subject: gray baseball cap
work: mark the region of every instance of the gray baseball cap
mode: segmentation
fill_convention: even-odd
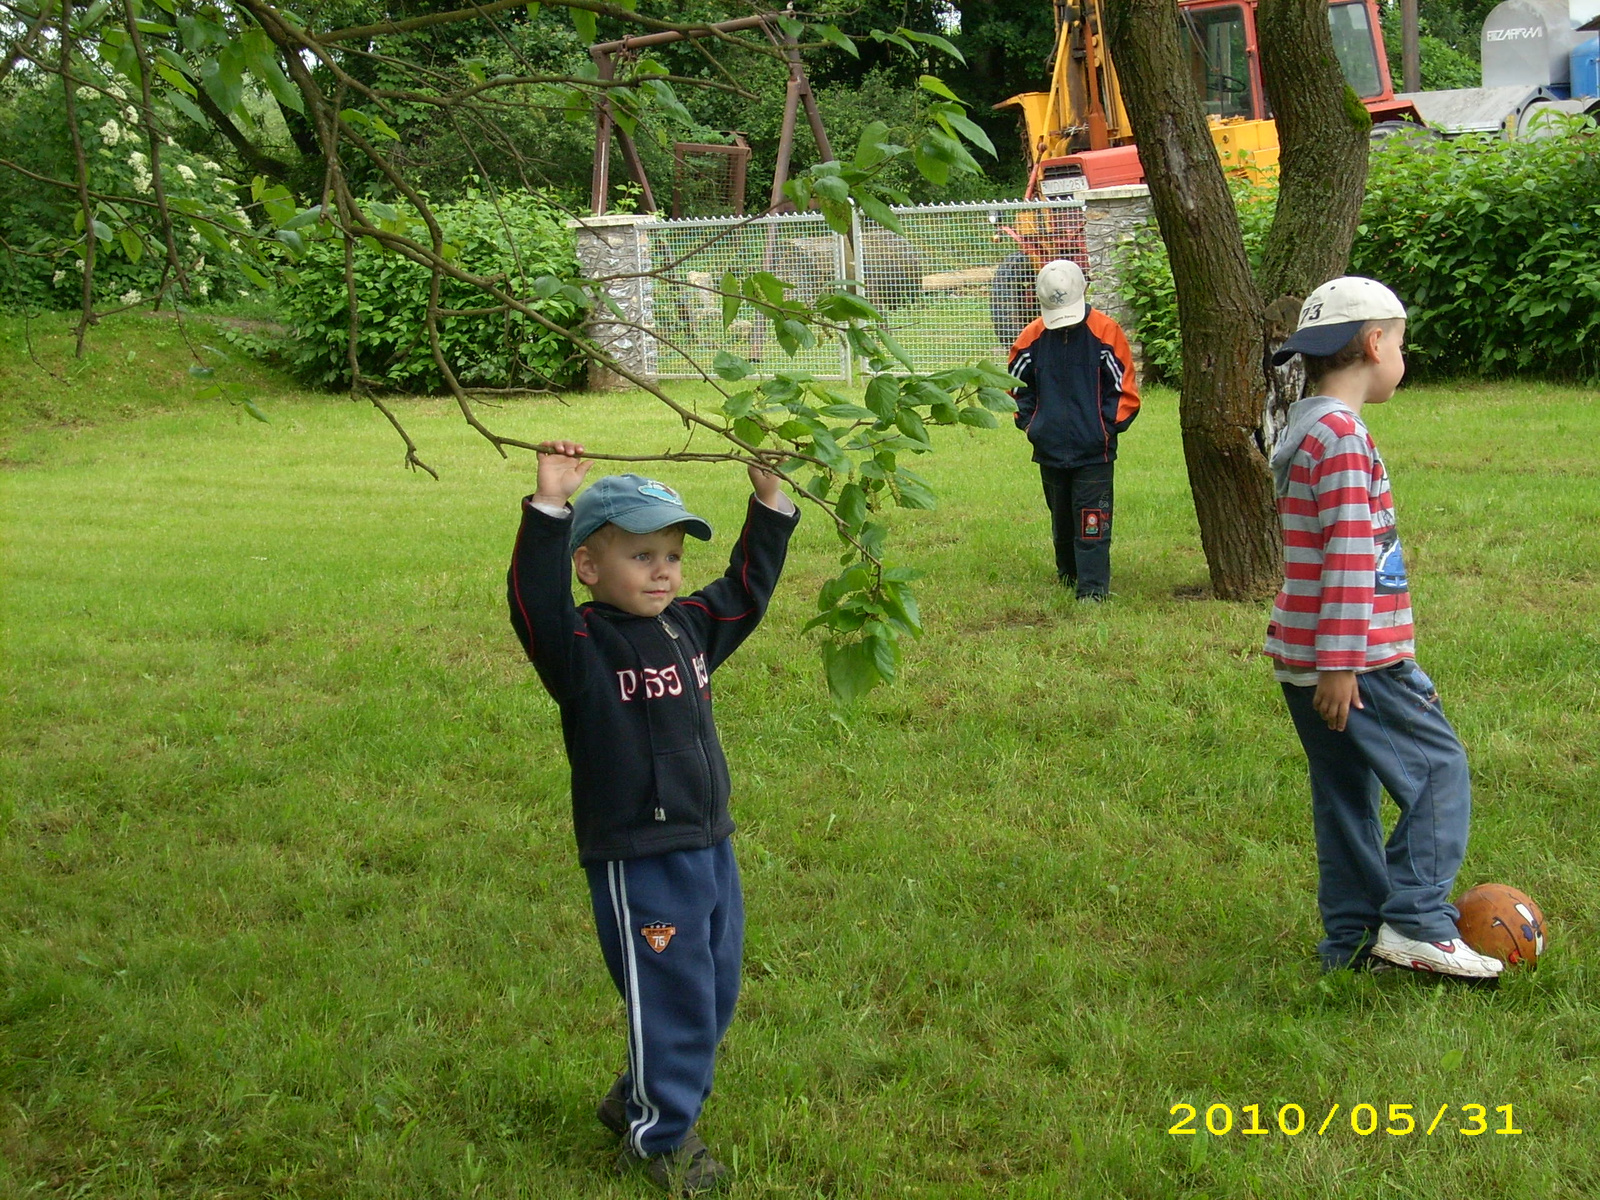
[[[574,500],[569,549],[574,551],[605,523],[612,523],[627,531],[638,534],[650,533],[680,523],[689,535],[708,542],[712,537],[712,528],[706,520],[687,511],[678,492],[661,482],[634,474],[602,477]]]

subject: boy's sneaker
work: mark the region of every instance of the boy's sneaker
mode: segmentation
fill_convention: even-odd
[[[625,1173],[636,1168],[641,1169],[652,1183],[671,1196],[690,1196],[719,1190],[729,1182],[730,1172],[726,1166],[713,1158],[697,1133],[691,1130],[683,1143],[676,1150],[640,1158],[630,1146],[624,1149],[617,1162],[618,1173]]]
[[[625,1073],[620,1072],[596,1110],[596,1116],[600,1123],[619,1137],[626,1133],[627,1127]]]
[[[1470,948],[1460,937],[1444,942],[1417,941],[1406,937],[1386,922],[1380,928],[1371,952],[1374,957],[1411,969],[1470,979],[1493,979],[1499,977],[1504,965],[1500,960],[1480,954]]]

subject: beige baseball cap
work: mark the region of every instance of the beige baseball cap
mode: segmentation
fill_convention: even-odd
[[[1281,366],[1297,353],[1324,356],[1335,354],[1350,342],[1364,323],[1375,320],[1404,319],[1407,315],[1406,308],[1392,290],[1377,281],[1364,277],[1346,276],[1334,279],[1315,289],[1303,303],[1296,332],[1272,356],[1273,365]]]
[[[1040,269],[1036,279],[1036,293],[1045,328],[1054,329],[1077,324],[1084,319],[1086,308],[1085,298],[1086,282],[1082,269],[1074,261],[1057,258]]]

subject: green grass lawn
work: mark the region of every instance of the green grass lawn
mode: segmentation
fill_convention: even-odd
[[[944,497],[939,511],[895,515],[895,554],[918,567],[927,636],[909,648],[903,681],[871,696],[848,728],[831,720],[816,647],[799,630],[837,557],[832,535],[810,514],[767,624],[718,676],[719,725],[733,771],[749,925],[745,989],[701,1132],[738,1173],[734,1197],[1590,1197],[1600,1191],[1600,843],[1594,797],[1600,782],[1600,412],[1594,393],[1534,383],[1408,389],[1369,419],[1392,471],[1418,611],[1420,652],[1473,756],[1477,817],[1462,883],[1510,881],[1543,903],[1553,941],[1544,966],[1489,993],[1393,978],[1318,976],[1315,867],[1302,754],[1262,657],[1265,607],[1188,598],[1205,582],[1170,393],[1155,390],[1122,447],[1113,605],[1080,609],[1052,585],[1046,517],[1024,440],[1012,431],[941,430],[924,473]],[[369,406],[298,392],[258,368],[234,365],[273,423],[197,402],[172,326],[127,319],[96,332],[92,360],[73,364],[48,322],[33,365],[14,322],[0,326],[5,734],[0,812],[0,1195],[66,1197],[633,1197],[647,1188],[609,1175],[614,1146],[591,1112],[622,1059],[622,1014],[601,964],[572,841],[558,719],[507,625],[502,578],[532,462],[500,459],[437,399],[395,405],[443,481],[401,470],[401,444]],[[638,395],[510,403],[488,415],[499,431],[623,452],[679,445],[682,427]],[[696,584],[719,572],[748,487],[737,467],[662,468],[719,530],[686,564]],[[1169,1135],[1180,1102],[1233,1123],[1228,1134]],[[1304,1133],[1276,1132],[1284,1104],[1305,1109]],[[1465,1137],[1466,1104],[1483,1104],[1489,1133]]]

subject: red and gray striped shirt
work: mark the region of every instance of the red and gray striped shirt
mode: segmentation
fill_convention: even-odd
[[[1315,682],[1315,671],[1375,669],[1414,656],[1414,628],[1407,580],[1387,472],[1370,434],[1356,413],[1330,396],[1303,399],[1291,408],[1288,424],[1272,457],[1285,557],[1285,581],[1275,601],[1265,649],[1276,662],[1278,678],[1296,683]]]

